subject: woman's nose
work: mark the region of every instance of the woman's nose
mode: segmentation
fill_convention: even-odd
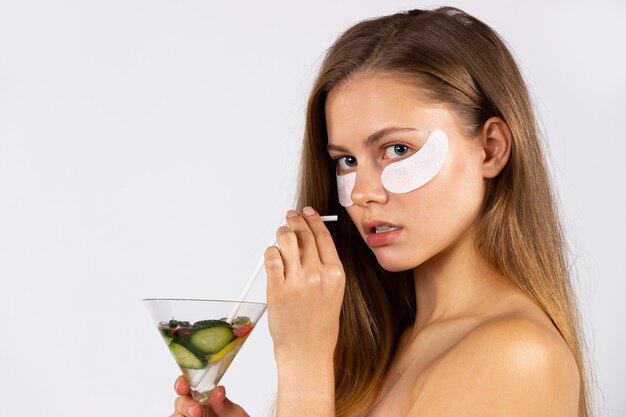
[[[351,198],[354,203],[359,206],[365,206],[371,203],[386,203],[388,198],[388,193],[384,188],[381,181],[381,170],[370,168],[364,168],[360,170],[357,170],[356,180],[351,194]]]

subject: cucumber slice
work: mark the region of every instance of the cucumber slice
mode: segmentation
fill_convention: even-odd
[[[202,352],[208,354],[213,354],[219,352],[235,338],[232,329],[226,324],[222,324],[222,322],[214,321],[220,323],[213,326],[195,330],[192,334],[189,340],[191,344]]]
[[[187,342],[179,339],[173,339],[169,345],[169,348],[177,364],[181,367],[189,369],[203,369],[207,363],[205,356],[200,352],[194,346]]]

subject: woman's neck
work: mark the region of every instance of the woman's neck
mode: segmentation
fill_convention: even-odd
[[[496,291],[511,284],[508,280],[494,270],[481,256],[475,246],[475,232],[473,228],[465,234],[452,246],[446,249],[413,270],[415,283],[417,312],[413,333],[416,334],[428,325],[473,314],[478,310],[482,302]]]

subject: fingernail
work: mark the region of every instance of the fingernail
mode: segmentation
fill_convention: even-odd
[[[300,214],[294,210],[289,210],[288,212],[287,210],[286,216],[287,218],[291,218],[296,217]]]
[[[309,206],[307,206],[303,208],[303,213],[308,216],[311,216],[317,214],[315,210],[311,207]]]
[[[179,386],[181,382],[179,381],[181,380],[177,380],[175,383],[175,387],[174,385],[175,391],[178,391]]]
[[[189,415],[192,417],[195,415],[196,415],[196,409],[197,411],[199,407],[197,406],[193,406],[189,408]]]

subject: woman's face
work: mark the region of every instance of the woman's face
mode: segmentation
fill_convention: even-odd
[[[331,157],[337,162],[339,176],[355,173],[356,178],[344,194],[351,205],[346,210],[362,236],[374,253],[382,267],[390,271],[400,271],[412,269],[453,246],[470,231],[479,214],[484,194],[485,185],[482,173],[484,154],[480,141],[464,136],[455,114],[443,105],[426,100],[415,85],[398,77],[381,74],[359,74],[335,88],[328,95],[325,110],[328,133],[328,149]],[[382,175],[384,168],[411,157],[423,147],[430,133],[437,129],[443,130],[447,134],[448,148],[432,179],[415,189],[399,193],[389,192],[391,188]],[[404,170],[398,180],[417,185]],[[420,166],[413,168],[419,174]]]

